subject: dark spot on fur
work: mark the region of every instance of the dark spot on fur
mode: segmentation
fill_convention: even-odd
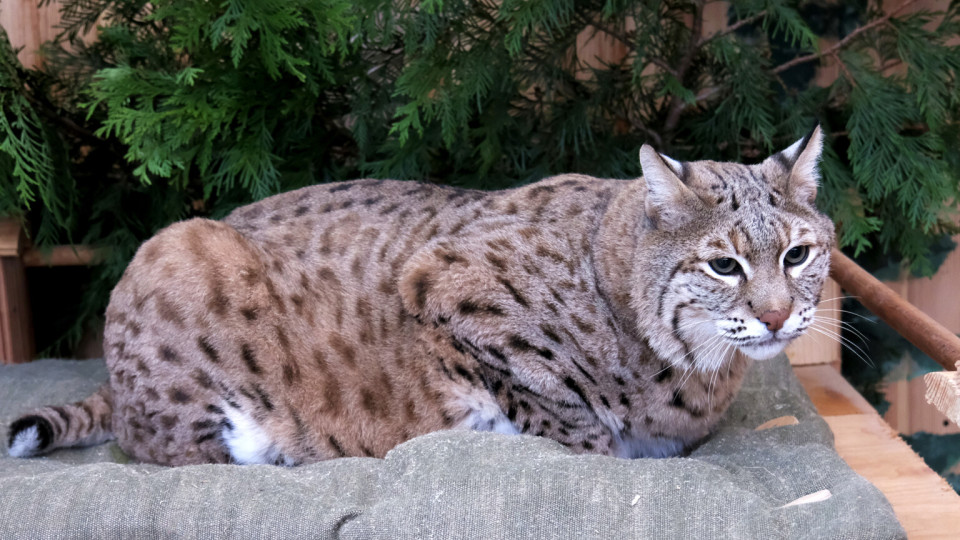
[[[284,382],[289,386],[300,380],[301,376],[300,369],[296,364],[292,363],[285,363],[282,368]]]
[[[142,359],[138,359],[136,365],[136,370],[144,375],[144,376],[149,377],[151,373],[151,371],[148,366],[144,363]]]
[[[310,209],[306,206],[301,206],[297,207],[294,213],[295,217],[300,217],[307,213]]]
[[[167,430],[171,430],[175,428],[179,422],[179,419],[177,415],[164,415],[159,417],[159,420],[162,427]]]
[[[496,348],[492,346],[488,346],[486,349],[489,354],[498,360],[505,363],[507,359],[503,352]]]
[[[216,427],[219,424],[213,420],[205,419],[206,420],[195,421],[191,423],[191,428],[195,431],[201,431],[209,429]]]
[[[217,437],[217,432],[209,432],[200,436],[195,439],[195,444],[200,445],[204,443]]]
[[[206,337],[202,336],[197,339],[198,346],[207,359],[216,364],[220,364],[220,359],[218,351],[213,346]]]
[[[500,283],[504,285],[513,297],[516,302],[525,308],[529,307],[529,303],[523,295],[514,287],[510,281],[505,278],[499,278]]]
[[[541,330],[547,338],[553,341],[558,344],[562,344],[563,342],[562,338],[555,332],[553,328],[545,324],[541,324],[540,327]]]
[[[485,313],[497,316],[501,316],[505,315],[504,310],[498,306],[491,304],[480,304],[470,300],[461,300],[458,305],[458,311],[463,315],[470,315],[478,313]]]
[[[180,363],[180,359],[176,353],[173,349],[165,345],[159,348],[160,358],[165,361],[173,363]]]
[[[244,343],[241,348],[242,358],[249,371],[254,374],[261,374],[261,369],[257,362],[256,358],[252,349],[249,344]]]
[[[333,193],[342,191],[346,191],[351,189],[356,185],[352,183],[340,183],[328,189],[328,193]]]
[[[416,305],[421,311],[425,307],[427,295],[431,286],[429,273],[425,271],[420,271],[414,276],[413,285]]]
[[[464,379],[471,383],[474,381],[474,376],[467,369],[460,365],[455,365],[454,368],[455,372],[461,376]]]
[[[173,303],[169,302],[164,296],[158,295],[155,301],[157,313],[163,320],[170,322],[181,328],[185,328],[185,321],[176,308]]]
[[[171,401],[175,403],[182,404],[186,404],[191,402],[193,398],[187,391],[178,387],[172,387],[169,391],[168,395]]]
[[[199,368],[197,368],[192,372],[191,376],[202,388],[209,389],[213,387],[213,381],[210,375],[205,371]]]
[[[595,326],[592,324],[579,318],[575,313],[571,313],[571,318],[579,330],[585,334],[593,334],[596,330]]]
[[[229,308],[229,298],[226,296],[220,283],[217,282],[212,285],[212,294],[207,306],[210,311],[221,317],[223,317],[227,312]]]
[[[498,270],[498,271],[503,272],[507,271],[507,263],[505,259],[491,252],[487,252],[485,255],[486,260]]]
[[[253,389],[260,401],[264,408],[269,411],[273,411],[275,407],[273,403],[269,397],[265,392],[260,386],[261,385],[253,385]]]
[[[369,390],[365,389],[361,389],[360,393],[361,401],[361,406],[368,412],[372,414],[376,414],[379,408],[375,397]]]
[[[216,414],[223,415],[224,413],[223,409],[217,406],[212,404],[208,404],[206,407],[206,411]]]
[[[338,457],[344,457],[347,455],[344,449],[339,441],[332,435],[329,435],[328,441],[333,448],[336,453],[337,453]]]
[[[332,348],[338,353],[345,363],[351,367],[356,367],[356,352],[354,348],[344,340],[340,335],[335,333],[330,336],[329,341]]]
[[[674,390],[670,404],[673,407],[677,408],[684,409],[686,406],[681,393],[679,390]]]

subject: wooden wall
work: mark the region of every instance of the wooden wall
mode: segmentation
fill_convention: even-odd
[[[56,26],[60,23],[59,4],[58,0],[52,0],[40,8],[38,0],[6,0],[0,2],[0,24],[7,33],[13,48],[23,47],[18,56],[22,64],[27,67],[35,66],[40,61],[38,50],[42,43],[52,39],[57,33]]]
[[[951,253],[935,275],[930,278],[914,278],[904,274],[896,282],[887,282],[888,286],[902,297],[926,313],[955,334],[960,334],[960,248]],[[921,377],[906,380],[906,369],[901,373],[895,373],[889,378],[894,379],[886,385],[885,394],[891,405],[884,418],[894,429],[903,434],[910,434],[921,431],[939,434],[960,433],[960,427],[947,421],[944,415],[925,402],[925,386]],[[953,241],[960,243],[960,234]]]

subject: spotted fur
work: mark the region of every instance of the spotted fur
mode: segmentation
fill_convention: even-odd
[[[297,464],[345,456],[381,456],[402,441],[437,429],[462,428],[551,437],[576,451],[628,457],[677,455],[708,435],[737,392],[750,358],[771,357],[809,326],[828,268],[834,226],[814,207],[821,136],[818,128],[811,136],[754,166],[706,161],[682,163],[642,148],[643,179],[620,181],[565,174],[517,189],[487,193],[409,182],[363,180],[304,188],[240,208],[221,222],[199,219],[173,224],[143,245],[113,292],[106,315],[105,352],[111,378],[99,393],[74,406],[42,408],[16,420],[9,431],[11,452],[21,456],[113,438],[136,460],[171,465],[216,462]],[[784,263],[789,251],[806,245],[802,264]]]

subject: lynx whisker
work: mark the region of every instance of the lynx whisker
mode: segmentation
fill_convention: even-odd
[[[849,331],[861,340],[865,345],[869,340],[865,334],[864,334],[851,323],[827,317],[821,317],[814,315],[813,320],[819,323],[831,325],[836,329]]]
[[[829,328],[817,326],[817,322],[810,325],[810,329],[834,340],[838,342],[858,357],[858,358],[871,367],[876,367],[868,357],[865,351],[847,338]]]
[[[857,317],[865,321],[873,324],[877,324],[877,321],[861,314],[848,310],[832,308],[827,308],[817,307],[817,313],[823,312],[838,313],[847,314],[852,316]]]

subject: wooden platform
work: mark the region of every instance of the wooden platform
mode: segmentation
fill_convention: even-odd
[[[960,496],[901,439],[854,388],[849,385],[835,368],[829,365],[795,366],[794,371],[814,403],[834,433],[837,452],[859,474],[872,483],[886,495],[910,539],[960,539]]]

